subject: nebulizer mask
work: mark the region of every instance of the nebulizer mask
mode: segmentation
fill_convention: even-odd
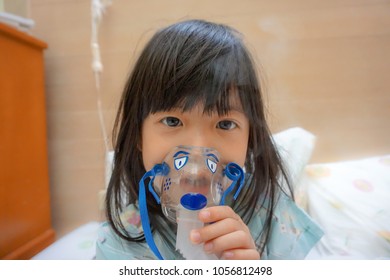
[[[203,227],[203,223],[198,218],[198,212],[205,207],[220,205],[225,205],[228,194],[232,194],[234,200],[237,198],[244,185],[244,172],[238,164],[234,163],[230,163],[223,165],[219,154],[215,149],[209,148],[189,146],[178,146],[171,150],[161,164],[156,164],[151,170],[147,171],[141,180],[139,186],[139,205],[142,224],[146,241],[153,252],[159,259],[163,259],[155,243],[151,232],[146,200],[146,191],[149,190],[156,200],[156,203],[161,204],[162,210],[167,219],[177,224],[176,248],[185,259],[216,259],[216,255],[209,255],[204,252],[202,245],[194,245],[189,241],[190,230]],[[147,189],[145,185],[145,179],[150,178]]]

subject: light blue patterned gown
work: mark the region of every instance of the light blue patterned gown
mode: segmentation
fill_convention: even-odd
[[[317,224],[300,208],[295,203],[290,197],[282,193],[279,198],[273,215],[270,237],[263,253],[260,259],[304,259],[305,257],[322,236],[323,232]],[[112,230],[107,222],[101,225],[98,234],[98,238],[96,246],[96,259],[112,259],[116,260],[133,259],[156,259],[155,255],[151,251],[146,243],[127,242],[118,237]],[[165,259],[182,259],[181,255],[175,251],[175,234],[170,228],[168,224],[162,226],[167,229],[166,234],[168,238],[168,242],[164,241],[161,235],[156,231],[153,236],[157,246]],[[134,205],[129,205],[121,216],[122,221],[125,226],[126,230],[134,234],[139,234],[142,230],[139,212]],[[257,237],[262,230],[267,210],[259,205],[255,208],[255,213],[248,225],[253,237]]]

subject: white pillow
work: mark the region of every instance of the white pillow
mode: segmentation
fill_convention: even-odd
[[[273,140],[285,166],[287,172],[291,179],[291,181],[294,191],[295,201],[300,207],[305,208],[306,204],[306,193],[304,189],[299,188],[300,184],[299,183],[303,175],[305,167],[308,164],[315,146],[316,137],[311,133],[299,127],[294,127],[282,131],[273,135]]]
[[[301,185],[307,189],[308,201],[308,212],[321,226],[325,233],[316,248],[319,258],[344,258],[361,259],[390,258],[390,155],[352,161],[323,164],[312,164],[307,166]]]
[[[106,187],[107,189],[112,173],[113,169],[114,155],[114,151],[111,150],[106,153],[105,162],[105,179]]]

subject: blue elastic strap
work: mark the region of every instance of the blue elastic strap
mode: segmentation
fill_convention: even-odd
[[[233,189],[236,185],[239,180],[239,184],[238,188],[233,197],[235,201],[236,200],[244,185],[244,181],[245,175],[243,170],[242,169],[238,164],[232,162],[228,164],[227,163],[225,170],[225,174],[232,182],[230,186],[224,192],[220,202],[220,205],[225,205],[225,201],[226,197]]]
[[[144,182],[148,177],[152,177],[149,183],[148,188],[156,200],[158,204],[160,204],[160,200],[158,196],[154,190],[153,185],[154,179],[156,175],[162,172],[164,173],[166,170],[160,165],[155,165],[153,168],[144,174],[139,183],[139,205],[141,220],[145,238],[147,243],[152,251],[156,256],[160,260],[164,260],[160,253],[154,241],[150,226],[149,216],[148,214],[146,198],[146,190]]]

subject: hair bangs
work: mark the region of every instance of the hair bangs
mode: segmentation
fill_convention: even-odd
[[[161,111],[169,111],[173,109],[179,109],[184,112],[192,110],[197,105],[202,104],[206,115],[216,112],[220,115],[225,115],[233,108],[233,98],[236,92],[240,97],[240,102],[244,101],[242,96],[243,90],[251,84],[248,74],[249,70],[242,70],[248,68],[249,65],[244,63],[240,59],[239,51],[234,44],[221,48],[219,52],[214,54],[212,59],[205,59],[203,62],[195,59],[187,59],[185,65],[179,65],[170,70],[173,73],[164,84],[170,86],[161,86],[159,94],[155,94],[154,97],[144,104],[149,104],[147,111],[149,113],[155,113]],[[195,54],[194,57],[199,57]]]

